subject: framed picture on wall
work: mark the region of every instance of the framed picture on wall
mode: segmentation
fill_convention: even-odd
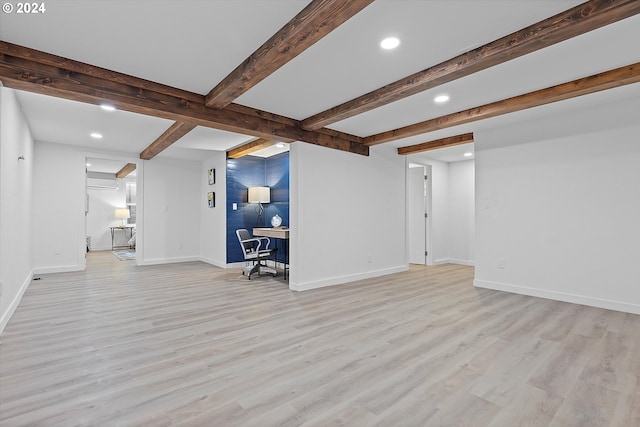
[[[207,197],[207,199],[208,207],[211,208],[215,207],[215,192],[208,192]]]
[[[211,185],[215,184],[216,178],[215,173],[215,169],[211,168],[213,169],[208,169],[208,184]]]

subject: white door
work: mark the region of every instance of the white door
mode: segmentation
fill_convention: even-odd
[[[426,225],[425,190],[425,167],[411,167],[408,172],[407,199],[408,223],[409,261],[409,263],[426,265]]]

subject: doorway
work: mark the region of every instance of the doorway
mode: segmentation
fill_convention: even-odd
[[[409,251],[409,263],[413,264],[428,265],[432,265],[431,246],[431,175],[431,166],[418,164],[410,164],[408,169],[407,190],[408,241]]]
[[[142,259],[142,244],[141,233],[142,227],[141,184],[142,180],[141,165],[137,159],[126,158],[101,154],[87,154],[85,158],[84,173],[85,180],[84,191],[84,235],[87,241],[82,243],[85,254],[98,251],[111,252],[115,258],[132,262],[139,265]]]

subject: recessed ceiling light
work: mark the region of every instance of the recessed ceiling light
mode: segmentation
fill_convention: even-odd
[[[103,110],[108,111],[114,111],[116,110],[115,106],[114,106],[110,104],[102,103],[104,104],[100,104],[100,106]]]
[[[393,37],[388,37],[381,41],[380,45],[383,49],[387,49],[388,50],[393,49],[399,46],[400,42],[399,38]]]
[[[443,94],[441,95],[439,95],[434,98],[434,102],[439,103],[443,103],[447,102],[450,98],[449,95]]]
[[[91,137],[95,139],[99,139],[103,138],[103,135],[99,133],[95,132],[94,132],[90,134]]]
[[[465,155],[463,156],[468,157],[470,157],[474,154],[470,152],[467,152],[463,154]]]
[[[276,144],[276,147],[279,148],[284,148],[285,146],[285,144],[281,142],[280,142]]]

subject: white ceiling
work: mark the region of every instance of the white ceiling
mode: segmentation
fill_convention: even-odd
[[[0,39],[198,93],[205,94],[309,3],[305,0],[166,0],[92,1],[58,0],[46,2],[46,13],[37,15],[0,14]],[[378,0],[239,98],[237,103],[298,119],[302,119],[493,40],[583,2],[576,0]],[[640,15],[478,73],[329,126],[362,137],[640,61]],[[37,140],[85,146],[89,149],[136,156],[173,123],[167,120],[120,111],[106,112],[95,106],[22,92],[17,96]],[[159,156],[199,160],[210,150],[226,150],[251,140],[250,136],[198,127]],[[541,107],[531,110],[389,143],[393,147],[414,144],[541,114],[550,107]],[[601,97],[589,95],[578,100],[563,101],[550,112],[598,103]],[[466,147],[455,147],[425,155],[453,162]],[[377,43],[389,34],[401,38],[400,48],[384,52]],[[445,105],[435,105],[431,100],[438,93],[448,93],[452,99]],[[613,94],[625,97],[638,95],[638,83]],[[87,135],[96,130],[105,136],[97,142]]]

